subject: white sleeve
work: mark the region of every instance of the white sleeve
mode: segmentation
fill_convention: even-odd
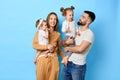
[[[66,23],[64,21],[62,24],[62,32],[65,32],[66,27]]]
[[[76,28],[76,24],[77,23],[73,22],[71,28],[71,32],[73,37],[75,37]]]
[[[42,36],[43,38],[44,34],[43,31],[40,30],[39,32],[39,36]]]
[[[94,39],[94,34],[92,33],[88,33],[88,32],[84,35],[84,39],[82,39],[91,43],[93,43]]]

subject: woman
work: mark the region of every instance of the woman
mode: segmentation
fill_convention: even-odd
[[[51,55],[50,54],[47,58],[43,56],[43,57],[38,58],[36,65],[36,74],[37,80],[58,80],[59,68],[59,63],[57,55],[57,52],[63,59],[63,55],[64,56],[60,47],[60,33],[58,31],[58,18],[56,13],[52,12],[49,14],[48,13],[47,20],[47,26],[48,26],[50,30],[49,37],[49,42],[50,44],[46,46],[47,45],[39,45],[38,43],[38,39],[37,35],[38,37],[38,31],[36,34],[34,38],[33,44],[33,48],[39,51],[39,50],[41,51],[41,55],[42,55],[45,53],[43,52],[51,48],[56,45],[56,47],[54,47],[54,50]]]

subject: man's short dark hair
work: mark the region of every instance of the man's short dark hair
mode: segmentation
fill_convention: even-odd
[[[92,23],[95,19],[95,14],[93,12],[89,11],[85,10],[87,11],[84,11],[84,13],[87,13],[92,21]]]

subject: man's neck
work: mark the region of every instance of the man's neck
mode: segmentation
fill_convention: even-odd
[[[80,31],[84,31],[89,29],[89,26],[87,25],[83,25],[85,26],[81,26]]]

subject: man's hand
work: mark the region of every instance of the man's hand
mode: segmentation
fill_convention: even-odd
[[[64,42],[68,45],[75,43],[74,42],[74,38],[73,37],[70,37]]]
[[[64,50],[65,52],[69,52],[70,47],[65,47]]]

